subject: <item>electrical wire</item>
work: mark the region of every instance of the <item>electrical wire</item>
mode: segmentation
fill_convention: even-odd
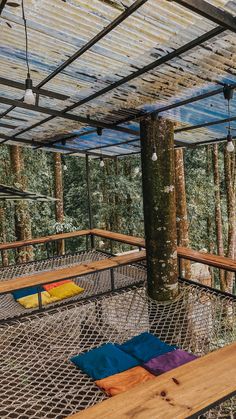
[[[24,23],[25,37],[25,53],[26,57],[27,73],[27,78],[30,78],[30,70],[28,56],[28,37],[27,24],[25,15],[24,4],[24,0],[22,0],[21,7],[22,5],[22,18]]]

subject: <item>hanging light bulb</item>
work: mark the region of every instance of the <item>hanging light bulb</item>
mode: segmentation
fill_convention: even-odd
[[[233,98],[234,91],[232,87],[229,85],[225,85],[223,91],[224,97],[228,102],[228,133],[226,138],[227,142],[226,150],[229,152],[233,152],[234,150],[234,145],[232,141],[231,128],[231,117],[230,106],[230,102]]]
[[[22,0],[22,18],[24,23],[25,37],[25,54],[27,70],[27,77],[25,81],[25,92],[23,100],[24,103],[31,105],[35,105],[36,99],[36,97],[33,92],[32,87],[33,89],[33,84],[32,80],[30,76],[30,71],[28,55],[28,39],[27,24],[25,15],[24,4],[24,0]]]
[[[226,148],[228,152],[233,152],[234,150],[234,145],[232,141],[232,137],[230,133],[228,133],[227,138],[227,144]]]
[[[25,81],[25,92],[23,102],[30,105],[35,105],[35,96],[32,90],[33,84],[29,74],[28,73],[27,79]]]
[[[155,161],[153,162],[157,161],[157,158],[156,149],[154,146],[153,151],[153,153],[151,159],[153,160],[151,161]]]
[[[100,159],[100,166],[102,169],[105,165],[105,164],[102,157]]]

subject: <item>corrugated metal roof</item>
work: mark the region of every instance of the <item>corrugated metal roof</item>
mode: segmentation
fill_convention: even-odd
[[[166,0],[149,0],[107,35],[45,85],[43,88],[69,97],[66,101],[40,95],[39,106],[59,111],[85,98],[198,37],[215,28],[215,24],[177,4]],[[212,90],[225,83],[235,83],[236,59],[236,39],[235,34],[227,30],[199,46],[131,81],[72,110],[70,114],[86,117],[109,124],[115,124],[130,116],[136,117],[142,111],[147,112],[158,109],[170,103]],[[123,1],[113,0],[25,0],[25,13],[27,21],[29,41],[29,54],[31,73],[35,86],[112,21],[134,1],[127,0]],[[30,140],[38,141],[41,147],[45,141],[47,148],[68,152],[83,152],[93,149],[92,154],[112,155],[133,153],[139,150],[137,142],[131,141],[138,138],[139,132],[138,123],[128,123],[122,126],[137,131],[132,134],[105,129],[101,137],[97,136],[94,129],[80,122],[57,117],[19,135],[22,130],[49,117],[44,113],[17,107],[6,116],[1,118],[0,135],[4,141],[17,134],[14,142],[25,141],[25,145],[30,145]],[[0,44],[0,77],[23,83],[26,77],[25,50],[25,39],[21,7],[10,7],[11,2],[3,8],[1,23]],[[178,130],[189,125],[195,125],[227,117],[226,104],[222,94],[161,113],[163,115],[176,121]],[[187,131],[176,131],[176,139],[188,143],[211,141],[225,136],[226,130],[225,123],[214,126]],[[23,91],[12,87],[1,85],[1,97],[18,100],[22,98]],[[236,1],[214,0],[208,2],[232,14],[236,13]],[[49,143],[59,136],[70,133],[74,136],[63,146],[59,144],[49,147]],[[5,112],[10,106],[0,102],[0,113]],[[232,103],[232,115],[236,115],[236,99]],[[88,135],[80,137],[84,130],[88,130]],[[104,148],[104,145],[113,145],[114,147]],[[12,130],[5,124],[12,125]],[[20,0],[14,2],[20,5]]]

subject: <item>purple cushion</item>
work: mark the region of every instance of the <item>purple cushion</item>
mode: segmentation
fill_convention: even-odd
[[[169,352],[154,358],[143,364],[144,369],[145,368],[153,374],[155,375],[159,375],[180,366],[193,360],[197,358],[197,356],[191,354],[185,351],[178,349],[177,350]]]

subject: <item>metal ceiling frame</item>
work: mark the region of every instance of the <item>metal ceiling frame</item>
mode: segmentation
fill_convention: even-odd
[[[211,21],[220,25],[171,52],[121,79],[77,102],[67,107],[63,111],[58,111],[38,106],[27,105],[19,101],[0,97],[0,103],[12,105],[11,108],[4,112],[0,117],[6,116],[13,108],[18,107],[50,115],[50,117],[40,121],[31,126],[4,140],[3,142],[14,139],[25,132],[30,130],[57,117],[73,120],[93,126],[98,127],[105,128],[137,135],[137,131],[118,126],[129,119],[122,120],[115,124],[108,124],[98,121],[68,113],[69,111],[73,110],[114,89],[162,65],[213,38],[228,29],[236,33],[236,19],[231,14],[212,5],[203,0],[173,0],[177,3],[206,18]],[[37,85],[36,89],[40,88],[49,81],[101,39],[147,1],[148,0],[137,0],[134,4],[127,9],[83,47],[62,64],[41,82]],[[174,104],[166,106],[149,113],[158,113],[200,100],[220,93],[223,88],[181,101]],[[179,132],[222,123],[227,122],[230,120],[235,120],[234,117],[223,120],[215,121],[191,127],[185,127],[175,131]],[[46,144],[41,143],[39,147],[53,147],[51,142]],[[2,1],[0,7],[0,13],[7,2]],[[55,140],[54,144],[62,141],[60,140]],[[139,116],[135,116],[132,120],[144,115]],[[31,144],[35,140],[28,140]],[[81,153],[79,150],[74,153]]]
[[[1,15],[3,10],[7,2],[7,0],[1,0],[0,7],[0,17]]]
[[[70,57],[45,78],[37,85],[35,89],[39,89],[42,87],[53,78],[87,51],[116,27],[131,15],[149,0],[137,0],[114,20],[101,31],[94,37],[90,40]],[[15,108],[13,104],[12,106],[0,115],[0,119],[5,116]],[[46,119],[41,121],[41,124],[45,123],[54,118],[52,117]],[[7,1],[2,0],[3,6],[4,7]],[[27,132],[24,129],[21,133]],[[35,124],[33,127],[36,128]],[[1,13],[1,8],[0,11]]]
[[[34,112],[47,114],[53,116],[54,118],[58,117],[75,121],[92,126],[97,127],[109,129],[130,134],[137,135],[137,131],[129,128],[115,126],[113,127],[109,124],[86,117],[84,117],[69,113],[63,113],[66,111],[60,111],[53,109],[45,107],[34,105],[30,105],[25,103],[18,100],[8,98],[0,96],[0,103],[10,105],[21,108],[30,110]],[[11,137],[13,139],[23,133],[23,131],[19,132]]]
[[[195,96],[175,102],[175,103],[164,106],[151,111],[145,112],[145,115],[143,111],[138,114],[135,119],[139,119],[144,116],[148,116],[161,113],[186,105],[191,104],[204,99],[223,93],[224,86],[221,87]],[[133,119],[132,117],[128,117],[125,119],[120,120],[117,124],[119,124],[117,125],[132,121]],[[236,89],[236,83],[233,83],[229,85],[232,89]]]
[[[34,93],[35,93],[38,95],[42,95],[48,97],[55,98],[55,99],[64,101],[70,98],[69,97],[69,96],[55,92],[44,89],[33,87],[32,89]],[[11,87],[22,90],[25,90],[25,84],[20,82],[15,81],[2,77],[0,77],[0,85],[10,86]]]
[[[225,29],[221,27],[218,27],[189,42],[168,54],[160,58],[125,77],[90,96],[66,108],[62,111],[55,111],[45,107],[43,112],[42,107],[33,106],[24,104],[21,102],[10,99],[2,98],[0,96],[0,103],[10,104],[11,105],[20,107],[31,106],[31,110],[32,110],[51,115],[51,116],[36,123],[12,136],[13,139],[24,133],[53,119],[56,117],[60,117],[70,119],[74,118],[73,120],[97,127],[103,127],[118,131],[122,129],[123,133],[125,128],[120,127],[116,124],[106,124],[105,126],[100,121],[92,120],[89,118],[83,118],[72,114],[68,114],[67,112],[74,109],[95,98],[112,90],[121,85],[126,83],[155,68],[166,63],[171,60],[205,42],[223,32]],[[40,108],[42,110],[36,110]]]
[[[209,3],[204,0],[172,0],[176,3],[192,11],[197,14],[202,16],[207,19],[231,31],[236,32],[236,18],[226,11],[219,8]]]
[[[96,153],[92,151],[80,149],[70,148],[60,145],[54,146],[56,145],[52,145],[49,143],[44,143],[41,141],[30,140],[25,138],[13,139],[12,138],[12,137],[5,134],[0,134],[0,138],[3,138],[3,141],[0,142],[0,145],[2,145],[8,141],[14,141],[20,144],[25,144],[31,146],[36,146],[36,149],[39,144],[42,148],[48,149],[47,148],[55,149],[56,152],[64,152],[63,154],[67,155],[76,154],[82,155],[87,154],[90,156],[100,158],[98,157],[109,158],[117,157],[116,155],[112,156],[103,154],[98,152]],[[96,149],[100,149],[99,145]]]
[[[196,125],[189,126],[181,128],[175,130],[175,133],[191,131],[193,130],[207,127],[212,126],[223,124],[229,122],[231,122],[236,121],[236,116],[232,116],[232,117],[219,120],[211,121],[204,123]]]

